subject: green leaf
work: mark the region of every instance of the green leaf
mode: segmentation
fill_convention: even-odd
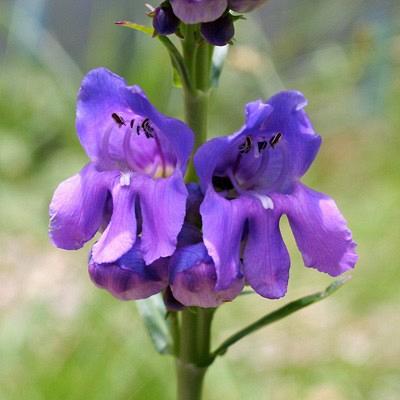
[[[212,354],[210,361],[210,363],[218,356],[225,354],[229,348],[231,346],[248,335],[266,326],[282,319],[310,305],[320,301],[326,298],[335,292],[345,283],[351,278],[348,276],[335,281],[323,291],[304,297],[289,303],[275,311],[266,315],[233,335],[223,342]]]
[[[123,20],[121,21],[116,21],[115,24],[121,26],[136,30],[144,33],[150,36],[153,36],[154,32],[154,30],[152,27],[148,27],[134,22]]]
[[[219,82],[220,77],[223,69],[224,63],[228,53],[229,48],[229,44],[225,46],[216,46],[213,53],[212,59],[211,80],[212,86],[217,87]]]
[[[172,354],[172,340],[169,331],[166,319],[167,313],[161,294],[157,294],[147,299],[136,301],[137,308],[143,320],[149,335],[157,352],[161,354]]]

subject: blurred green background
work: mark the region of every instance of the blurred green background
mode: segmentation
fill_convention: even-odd
[[[215,364],[207,376],[205,399],[399,400],[400,396],[400,211],[400,8],[398,0],[375,1],[371,0],[270,0],[269,4],[238,23],[238,38],[229,55],[219,89],[212,97],[210,136],[229,133],[241,127],[243,103],[287,87],[302,90],[309,99],[308,111],[324,142],[317,159],[305,180],[309,185],[334,197],[349,222],[358,245],[360,260],[351,280],[338,294],[246,339]],[[164,50],[157,41],[113,25],[113,21],[124,18],[148,24],[142,0],[93,1],[0,0],[0,400],[39,399],[174,399],[173,360],[154,353],[133,303],[122,303],[90,284],[86,270],[87,248],[75,253],[54,249],[47,239],[47,206],[58,182],[77,172],[87,161],[74,132],[75,97],[83,74],[92,67],[104,65],[143,87],[158,108],[180,118],[182,111],[179,89],[171,89],[171,73]],[[253,295],[242,297],[218,310],[214,327],[214,345],[240,327],[289,300],[326,287],[331,278],[304,268],[285,220],[285,238],[290,248],[293,264],[288,296],[281,301],[269,301]]]

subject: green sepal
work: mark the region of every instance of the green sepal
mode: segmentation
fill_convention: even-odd
[[[172,354],[173,345],[166,319],[167,317],[167,311],[161,294],[157,294],[146,299],[136,301],[136,305],[143,320],[148,333],[157,352],[161,354]]]

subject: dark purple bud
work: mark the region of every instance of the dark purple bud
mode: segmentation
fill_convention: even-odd
[[[156,32],[160,35],[167,35],[175,33],[179,25],[180,21],[175,15],[172,9],[169,5],[162,5],[154,10],[153,26]]]
[[[201,33],[204,38],[210,43],[216,46],[223,46],[231,41],[235,33],[233,19],[232,15],[226,12],[223,16],[216,20],[211,22],[201,24]]]

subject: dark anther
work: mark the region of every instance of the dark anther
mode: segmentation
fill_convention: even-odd
[[[140,135],[141,131],[140,133],[140,126],[138,125],[136,129],[137,135]]]
[[[282,134],[280,133],[278,133],[272,137],[269,142],[272,148],[273,148],[278,144],[282,137]]]
[[[252,139],[250,136],[246,136],[245,142],[241,144],[238,149],[240,154],[244,154],[248,153],[251,149],[252,143]]]
[[[154,136],[154,131],[153,127],[152,127],[149,119],[147,118],[143,121],[142,126],[142,128],[147,138],[153,138]]]
[[[259,152],[260,152],[264,151],[267,147],[268,146],[268,142],[264,140],[262,141],[261,141],[257,143]]]
[[[133,118],[130,122],[130,126],[132,130],[134,125],[135,120]]]
[[[225,177],[217,176],[213,176],[212,181],[213,185],[216,190],[224,191],[228,191],[234,189],[234,187],[231,181],[228,177],[224,176]]]
[[[125,121],[122,117],[115,113],[111,113],[113,114],[111,115],[113,119],[118,125],[120,128],[122,125],[126,125]]]

